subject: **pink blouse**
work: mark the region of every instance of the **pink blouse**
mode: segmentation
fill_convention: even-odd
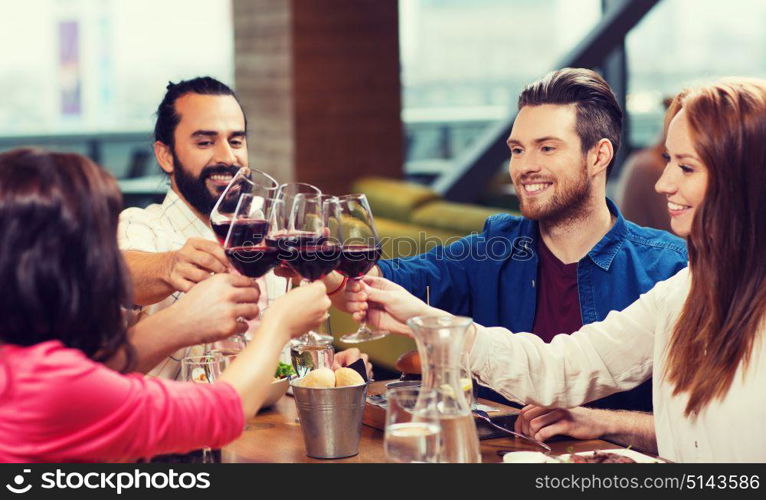
[[[240,398],[234,389],[226,383],[196,384],[171,381],[143,376],[139,374],[123,375],[87,358],[81,351],[64,347],[60,341],[49,341],[29,347],[10,345],[0,346],[0,462],[82,462],[129,461],[166,453],[181,453],[204,447],[218,448],[238,437],[244,428],[244,417]]]

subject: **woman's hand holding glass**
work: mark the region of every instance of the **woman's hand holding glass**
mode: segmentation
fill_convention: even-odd
[[[259,310],[257,303],[260,297],[260,291],[257,285],[247,277],[223,272],[210,277],[194,286],[169,309],[175,311],[173,318],[184,323],[175,328],[179,330],[189,332],[189,336],[180,347],[214,342],[246,331],[249,326],[238,318],[253,319],[258,318]]]
[[[404,335],[413,336],[410,329],[405,322],[412,317],[426,314],[443,315],[448,313],[429,306],[400,286],[384,278],[367,276],[360,281],[350,282],[345,291],[346,307],[348,311],[352,313],[355,320],[361,321],[366,318],[367,322],[377,328]]]
[[[320,280],[310,284],[296,288],[275,300],[263,314],[262,323],[262,328],[272,328],[286,333],[285,342],[291,338],[299,337],[319,325],[329,317],[329,310],[331,302],[326,293],[326,287]]]
[[[337,234],[341,245],[341,254],[338,272],[347,277],[352,284],[359,281],[375,266],[381,255],[381,244],[376,228],[372,211],[364,194],[350,194],[338,198]],[[356,318],[361,323],[356,332],[342,336],[340,340],[346,343],[358,343],[376,340],[385,337],[389,332],[381,329],[372,330],[367,325],[365,316]]]

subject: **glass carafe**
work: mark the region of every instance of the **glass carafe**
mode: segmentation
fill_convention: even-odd
[[[407,323],[413,331],[421,360],[422,378],[422,388],[436,391],[438,400],[437,407],[442,436],[440,462],[455,463],[481,463],[481,456],[478,435],[475,422],[461,382],[461,358],[468,329],[472,323],[471,318],[447,316],[419,316],[410,319]]]

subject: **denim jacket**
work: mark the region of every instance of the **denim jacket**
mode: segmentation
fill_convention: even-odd
[[[430,290],[430,305],[455,314],[468,316],[484,326],[501,326],[515,332],[530,332],[533,326],[536,307],[536,283],[538,266],[537,243],[539,237],[538,222],[529,219],[505,214],[488,217],[482,234],[472,234],[446,246],[434,248],[418,256],[379,261],[379,266],[384,277],[399,284],[425,301],[426,285]],[[685,241],[664,231],[642,227],[625,220],[614,203],[606,199],[609,210],[617,219],[612,228],[578,264],[578,289],[583,324],[603,320],[610,311],[623,309],[653,287],[658,282],[671,277],[688,264],[688,258]],[[632,396],[617,398],[611,396],[594,406],[649,411],[651,407],[650,384],[646,382],[646,387]]]

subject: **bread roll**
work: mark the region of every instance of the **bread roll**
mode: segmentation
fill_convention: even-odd
[[[360,385],[364,384],[365,382],[361,375],[353,369],[346,367],[341,367],[335,371],[335,381],[336,387],[340,387]]]
[[[329,368],[321,368],[310,371],[300,382],[300,386],[310,388],[330,388],[335,387],[335,373]]]

